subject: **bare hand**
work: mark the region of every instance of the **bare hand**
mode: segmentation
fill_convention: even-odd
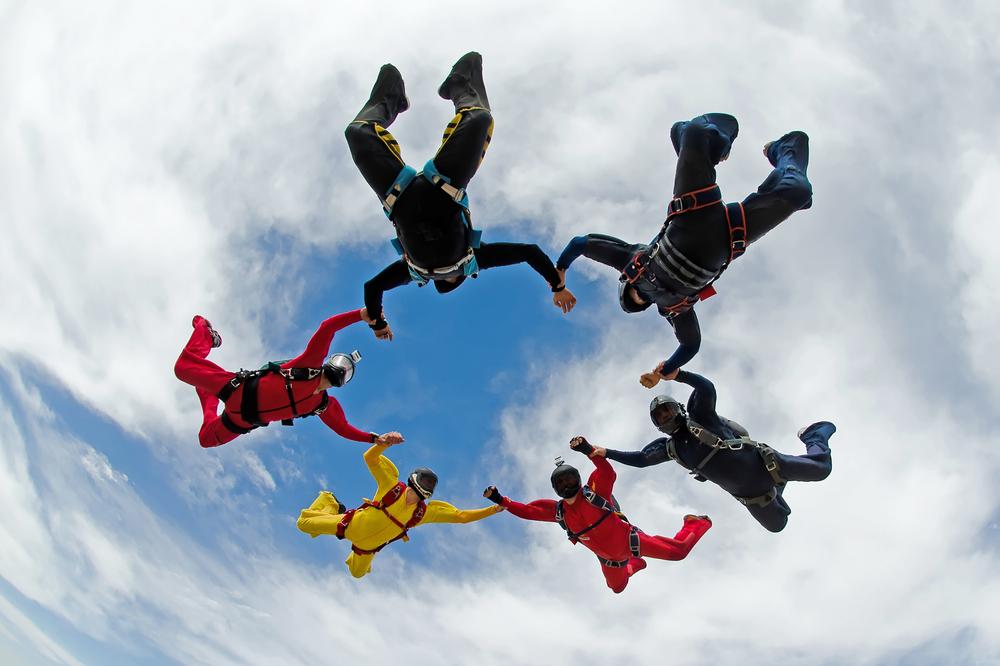
[[[590,455],[590,457],[606,457],[606,447],[594,447],[593,451]]]
[[[380,445],[389,446],[401,443],[405,441],[404,437],[399,432],[391,431],[381,435],[376,439],[375,443]]]
[[[387,324],[384,328],[377,330],[373,330],[375,337],[380,340],[384,340],[391,341],[394,336],[393,332],[390,326]]]
[[[572,292],[566,288],[561,291],[553,294],[553,304],[557,307],[561,309],[564,314],[568,313],[572,310],[576,303],[576,299]]]
[[[640,381],[641,385],[648,389],[656,386],[661,381],[662,377],[656,369],[651,372],[645,373],[640,376]]]
[[[369,325],[375,323],[376,319],[370,316],[369,316],[367,308],[363,307],[360,311],[360,314],[362,321]]]

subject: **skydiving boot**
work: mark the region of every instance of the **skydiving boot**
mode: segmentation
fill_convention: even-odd
[[[337,514],[343,514],[347,512],[347,507],[342,503],[334,496],[332,492],[328,491],[321,491],[321,494],[329,495],[330,506],[337,506]]]
[[[697,117],[689,121],[682,121],[674,123],[670,131],[670,139],[676,154],[680,154],[682,136],[689,128],[693,126],[705,134],[710,147],[710,156],[715,165],[727,159],[733,143],[738,135],[739,127],[737,119],[729,114],[721,113],[709,113]]]
[[[769,187],[773,189],[784,179],[791,177],[808,185],[806,174],[809,158],[809,139],[807,133],[800,131],[792,131],[775,140],[765,144],[763,150],[765,156],[775,169],[771,176],[761,185],[758,192],[769,191]],[[812,207],[812,197],[810,192],[807,199],[799,209],[803,210]]]
[[[222,336],[214,329],[209,321],[200,315],[194,315],[192,322],[192,326],[196,329],[199,323],[204,323],[210,333],[212,340],[212,348],[217,348],[221,346],[222,342]]]
[[[386,128],[395,120],[396,116],[409,108],[409,102],[406,96],[403,79],[398,69],[391,64],[385,64],[381,68],[368,100],[356,117],[354,122],[374,122]]]
[[[837,431],[836,427],[833,423],[826,421],[821,421],[802,428],[798,432],[798,438],[806,444],[808,450],[810,446],[816,446],[829,451],[829,438]]]
[[[453,66],[449,74],[439,88],[438,95],[444,99],[453,101],[456,111],[471,107],[483,107],[489,111],[490,107],[482,74],[482,56],[477,52],[469,52],[461,57]]]

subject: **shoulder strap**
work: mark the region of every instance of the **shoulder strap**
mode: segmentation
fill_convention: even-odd
[[[725,204],[725,209],[730,238],[730,255],[728,260],[721,270],[724,270],[734,260],[744,253],[747,245],[747,230],[745,210],[741,202]]]

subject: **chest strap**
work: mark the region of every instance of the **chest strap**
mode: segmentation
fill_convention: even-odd
[[[361,555],[377,553],[391,543],[398,540],[408,541],[408,530],[418,524],[424,517],[426,513],[426,505],[423,499],[419,500],[412,516],[406,523],[400,521],[388,512],[388,507],[392,505],[403,496],[407,487],[404,482],[399,482],[389,490],[380,498],[372,501],[366,500],[360,507],[347,511],[337,526],[336,535],[338,539],[344,539],[346,530],[356,513],[369,507],[381,510],[386,517],[401,530],[399,534],[374,549],[368,550],[362,549],[352,544],[352,551]]]
[[[598,520],[578,532],[574,532],[567,527],[564,517],[564,508],[565,500],[560,500],[556,507],[556,522],[565,530],[570,541],[575,544],[579,541],[581,536],[597,527],[611,515],[615,514],[628,524],[627,518],[622,514],[613,498],[611,501],[596,493],[588,486],[583,486],[582,493],[585,501],[604,512]]]
[[[722,451],[738,451],[745,447],[755,449],[776,487],[782,487],[787,481],[780,476],[780,465],[773,449],[765,444],[753,440],[746,436],[733,439],[723,439],[688,418],[688,430],[701,444],[710,448],[709,453],[693,468],[689,469],[689,473],[702,482],[706,480],[701,471],[715,455]],[[669,457],[679,462],[673,438],[668,440],[667,451]]]
[[[239,434],[245,434],[258,427],[265,427],[269,424],[259,416],[258,389],[261,377],[270,374],[280,374],[284,379],[290,407],[293,413],[293,418],[300,418],[321,414],[328,407],[329,397],[324,391],[317,407],[307,413],[299,414],[292,385],[296,381],[306,381],[314,379],[321,374],[322,368],[281,368],[279,362],[270,362],[258,370],[240,370],[216,395],[224,404],[239,387],[244,386],[240,404],[240,418],[251,427],[245,428],[234,423],[231,417],[224,411],[221,418],[224,426],[232,432]],[[293,425],[292,418],[281,420],[283,425]]]

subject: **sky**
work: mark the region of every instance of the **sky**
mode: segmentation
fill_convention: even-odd
[[[0,288],[5,304],[0,349],[0,664],[386,664],[411,655],[431,664],[756,664],[986,664],[1000,662],[1000,442],[997,433],[1000,369],[995,353],[1000,278],[992,197],[1000,185],[998,137],[989,122],[1000,110],[1000,9],[988,2],[531,3],[276,3],[0,2]],[[394,259],[390,225],[350,158],[343,133],[386,61],[402,71],[412,107],[391,128],[411,165],[432,157],[453,109],[435,91],[455,59],[479,50],[496,124],[488,155],[468,191],[484,240],[536,242],[553,258],[574,235],[595,231],[646,242],[661,225],[676,163],[667,132],[673,122],[716,110],[737,116],[741,132],[718,178],[726,201],[740,200],[768,175],[760,146],[794,128],[810,135],[814,202],[751,247],[718,284],[719,295],[698,307],[705,342],[688,368],[716,382],[720,411],[785,453],[802,453],[796,429],[823,418],[837,423],[830,478],[786,489],[793,512],[784,532],[770,535],[718,487],[694,482],[679,467],[619,468],[615,494],[631,519],[648,533],[674,534],[685,513],[711,514],[715,525],[684,562],[653,561],[619,596],[608,591],[593,556],[551,524],[526,523],[504,513],[471,525],[426,526],[378,555],[371,575],[354,581],[343,564],[349,548],[332,537],[310,539],[294,528],[298,513],[324,488],[355,505],[375,489],[361,459],[365,446],[338,438],[316,419],[260,430],[216,450],[199,447],[197,397],[171,373],[195,312],[210,318],[226,341],[211,357],[232,370],[297,354],[323,318],[362,306],[362,283]],[[335,393],[353,424],[367,431],[400,430],[408,440],[388,453],[402,471],[427,464],[442,477],[436,496],[464,508],[484,506],[481,489],[492,483],[517,500],[552,496],[548,471],[558,454],[587,471],[589,463],[566,447],[574,434],[618,450],[638,449],[656,437],[638,378],[673,350],[673,336],[655,312],[626,316],[617,305],[614,273],[581,259],[568,274],[578,308],[561,315],[543,281],[527,267],[489,270],[448,296],[409,285],[385,297],[396,340],[379,343],[362,324],[338,332],[333,349],[364,354],[353,382]]]

